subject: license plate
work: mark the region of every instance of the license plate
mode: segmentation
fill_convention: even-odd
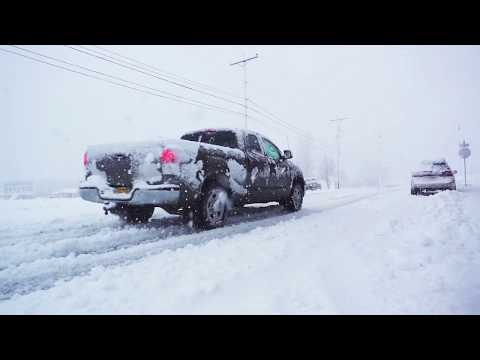
[[[129,188],[125,187],[118,187],[116,188],[115,188],[114,192],[117,193],[129,193]]]

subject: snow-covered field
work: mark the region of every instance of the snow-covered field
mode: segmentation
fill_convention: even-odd
[[[182,225],[178,218],[157,210],[151,223],[146,226],[123,226],[114,216],[104,216],[99,205],[88,203],[77,198],[61,199],[0,200],[0,314],[33,313],[175,313],[196,313],[367,314],[429,314],[480,313],[480,188],[474,187],[454,192],[450,191],[427,197],[410,195],[408,187],[382,188],[361,188],[308,192],[301,212],[289,215],[276,205],[246,207],[230,219],[229,226],[217,230],[198,232]]]

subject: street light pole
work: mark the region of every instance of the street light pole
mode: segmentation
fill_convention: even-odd
[[[230,66],[237,65],[241,65],[243,69],[244,79],[244,83],[243,81],[244,87],[244,113],[245,129],[247,129],[248,113],[248,108],[247,87],[247,62],[254,59],[258,58],[258,54],[257,54],[253,57],[244,59],[230,64]]]
[[[336,123],[337,129],[336,137],[337,143],[337,189],[341,188],[340,187],[340,144],[341,130],[341,126],[340,128],[341,121],[348,119],[346,118],[337,118],[329,121]]]

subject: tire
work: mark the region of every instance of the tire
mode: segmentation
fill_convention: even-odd
[[[225,225],[228,214],[229,202],[228,192],[221,186],[214,184],[208,187],[205,192],[197,201],[194,205],[189,206],[189,210],[184,213],[183,220],[186,223],[191,223],[194,227],[204,229],[211,229],[223,227]]]
[[[301,183],[297,182],[293,184],[289,197],[285,200],[280,203],[287,209],[287,210],[292,212],[299,211],[301,208],[303,203],[304,191],[302,186]]]
[[[134,224],[147,223],[155,211],[153,206],[123,206],[112,213],[117,215],[124,221],[130,224]]]
[[[417,195],[417,191],[415,189],[411,188],[411,195]]]

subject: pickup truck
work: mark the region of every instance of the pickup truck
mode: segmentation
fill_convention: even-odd
[[[128,223],[141,223],[148,222],[154,211],[154,207],[159,207],[171,214],[181,215],[186,223],[201,228],[214,228],[224,226],[229,209],[251,203],[278,202],[291,212],[301,210],[305,188],[305,184],[302,171],[288,159],[292,158],[292,151],[286,150],[282,153],[274,143],[266,137],[258,133],[241,129],[205,129],[187,133],[179,139],[162,139],[150,142],[125,143],[90,146],[84,154],[83,161],[86,173],[79,187],[80,196],[85,200],[104,204],[105,214],[111,213],[119,216]]]

